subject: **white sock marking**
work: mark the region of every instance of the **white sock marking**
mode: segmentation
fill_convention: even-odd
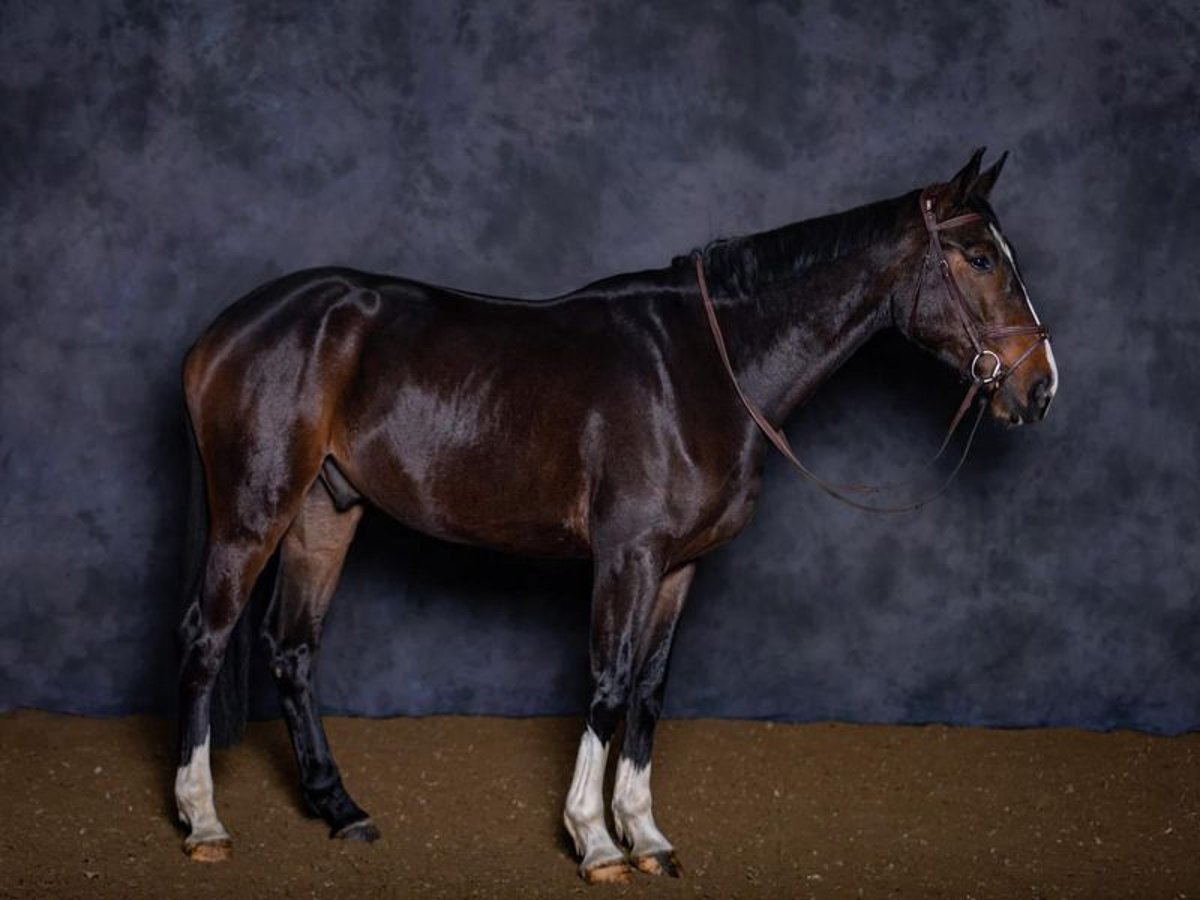
[[[190,833],[185,842],[185,848],[190,850],[199,844],[231,839],[229,834],[219,820],[215,810],[210,761],[210,737],[207,731],[203,743],[193,749],[191,757],[187,764],[178,768],[175,786],[175,793],[179,818],[190,826]]]
[[[612,839],[604,820],[603,785],[608,749],[588,726],[581,739],[574,774],[564,810],[564,823],[574,842],[577,854],[581,857],[581,873],[600,865],[623,860],[624,856]]]
[[[650,785],[651,767],[649,763],[643,768],[636,767],[629,759],[622,757],[618,762],[612,806],[618,837],[631,848],[631,854],[635,859],[652,854],[671,851],[673,847],[657,827],[652,814],[652,801]]]

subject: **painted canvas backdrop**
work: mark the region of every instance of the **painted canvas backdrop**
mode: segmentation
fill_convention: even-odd
[[[1200,599],[1197,595],[1198,200],[1197,80],[1200,15],[1192,3],[1021,3],[986,9],[953,2],[674,3],[262,2],[56,4],[6,1],[0,11],[0,705],[105,714],[173,710],[185,464],[178,369],[185,348],[221,308],[262,281],[296,268],[337,263],[501,294],[551,295],[613,272],[656,266],[719,235],[742,234],[896,194],[949,176],[979,143],[1014,153],[994,198],[1061,363],[1061,392],[1046,423],[1011,432],[989,427],[954,491],[916,515],[879,519],[840,507],[771,459],[758,515],[742,537],[703,562],[679,636],[667,701],[670,715],[1188,728],[1200,725]],[[364,525],[327,625],[319,687],[326,709],[361,714],[574,712],[585,698],[588,569],[442,545],[375,518]],[[952,376],[898,340],[871,344],[788,427],[804,458],[832,477],[896,479],[932,450],[959,396]],[[273,709],[260,682],[259,712]]]

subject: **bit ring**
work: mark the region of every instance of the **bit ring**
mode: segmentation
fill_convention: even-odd
[[[970,367],[970,374],[973,380],[981,384],[986,385],[996,382],[1002,374],[1003,364],[1001,359],[993,350],[983,349],[976,353]],[[990,374],[985,376],[979,373],[979,362],[985,357],[991,357],[993,364]]]

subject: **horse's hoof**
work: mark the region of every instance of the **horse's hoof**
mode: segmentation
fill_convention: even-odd
[[[206,863],[224,862],[230,860],[233,854],[233,844],[231,839],[224,838],[208,841],[191,844],[185,842],[184,849],[192,861]]]
[[[337,839],[367,843],[371,843],[379,839],[381,833],[369,818],[351,823],[332,833],[331,837]]]
[[[634,863],[638,870],[644,873],[654,875],[666,875],[676,878],[682,877],[683,868],[674,852],[668,850],[644,855],[635,859]]]
[[[587,884],[626,884],[630,882],[632,870],[624,860],[600,863],[583,872],[583,878]]]

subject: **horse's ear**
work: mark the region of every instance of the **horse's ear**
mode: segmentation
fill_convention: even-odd
[[[947,215],[953,210],[962,206],[970,194],[972,186],[979,176],[981,162],[986,148],[982,147],[976,149],[967,163],[945,186],[939,193],[938,204],[940,216]]]
[[[991,192],[1008,156],[1008,152],[1006,150],[993,165],[979,175],[971,186],[969,194],[987,200],[990,196]]]

